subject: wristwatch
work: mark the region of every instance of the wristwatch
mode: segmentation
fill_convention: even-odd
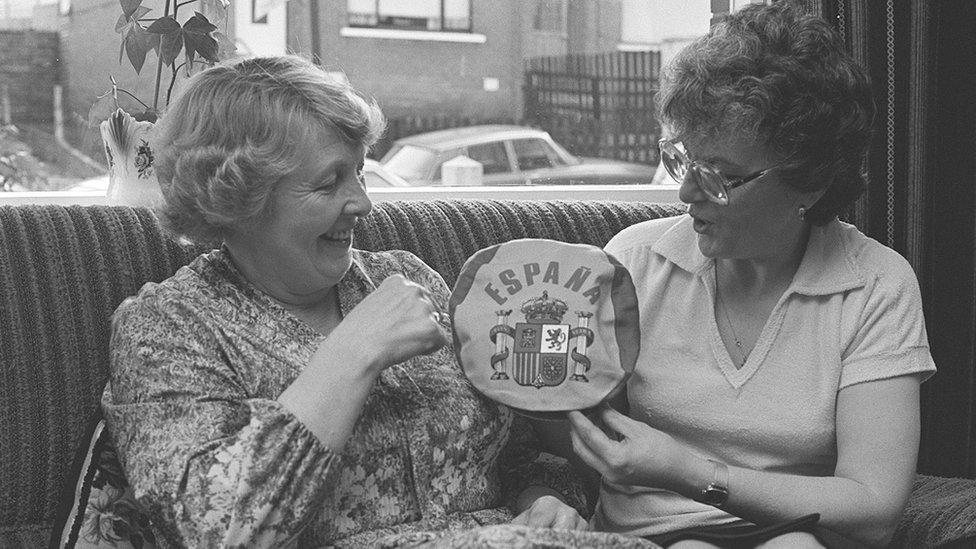
[[[713,479],[701,492],[696,501],[719,508],[722,508],[727,502],[729,495],[728,483],[729,475],[728,466],[723,463],[709,459],[713,466]]]

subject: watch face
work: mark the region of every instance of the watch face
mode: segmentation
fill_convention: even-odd
[[[728,490],[721,486],[714,484],[710,484],[702,493],[702,503],[718,507],[726,503],[728,496]]]

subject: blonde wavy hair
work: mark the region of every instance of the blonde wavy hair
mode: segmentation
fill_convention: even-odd
[[[309,61],[296,56],[248,58],[213,67],[194,75],[155,126],[151,140],[156,160],[156,172],[165,201],[159,212],[163,222],[172,232],[194,241],[209,242],[221,239],[227,228],[266,213],[274,189],[279,181],[299,166],[298,144],[310,140],[324,126],[343,138],[368,150],[382,134],[386,121],[375,101],[366,98],[345,82],[333,77]]]

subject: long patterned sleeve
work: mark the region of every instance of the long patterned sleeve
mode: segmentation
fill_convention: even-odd
[[[522,416],[516,415],[511,428],[511,435],[507,445],[500,458],[501,475],[506,502],[514,511],[514,505],[522,491],[531,486],[540,486],[552,489],[562,495],[564,501],[575,509],[583,517],[589,517],[591,504],[588,500],[584,478],[566,459],[554,455],[543,450],[531,422]]]
[[[318,441],[304,425],[271,397],[255,385],[283,385],[289,373],[286,368],[267,368],[270,378],[262,380],[243,374],[234,364],[252,357],[231,356],[238,351],[217,323],[190,300],[147,286],[138,297],[127,300],[116,312],[112,337],[110,382],[103,397],[103,409],[123,466],[138,499],[149,509],[157,534],[172,545],[203,547],[226,546],[280,546],[292,543],[322,510],[338,471],[338,457]]]

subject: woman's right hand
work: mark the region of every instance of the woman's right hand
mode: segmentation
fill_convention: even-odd
[[[633,419],[608,407],[601,410],[600,417],[608,429],[616,435],[612,438],[583,414],[577,411],[569,412],[573,450],[582,461],[601,474],[603,478],[614,483],[663,488],[677,492],[683,481],[681,468],[686,467],[695,459],[685,448],[670,436],[642,422]]]
[[[385,368],[420,354],[432,352],[447,343],[446,329],[438,323],[438,312],[428,290],[398,274],[387,278],[343,319],[321,343],[310,359],[309,365],[277,399],[303,422],[322,443],[337,452],[341,451],[352,432],[376,376]]]
[[[440,314],[427,289],[397,273],[383,280],[381,284],[352,310],[332,332],[326,341],[333,344],[348,346],[356,353],[367,358],[367,367],[373,373],[377,373],[385,368],[418,355],[430,353],[448,343],[447,333],[439,321]]]

